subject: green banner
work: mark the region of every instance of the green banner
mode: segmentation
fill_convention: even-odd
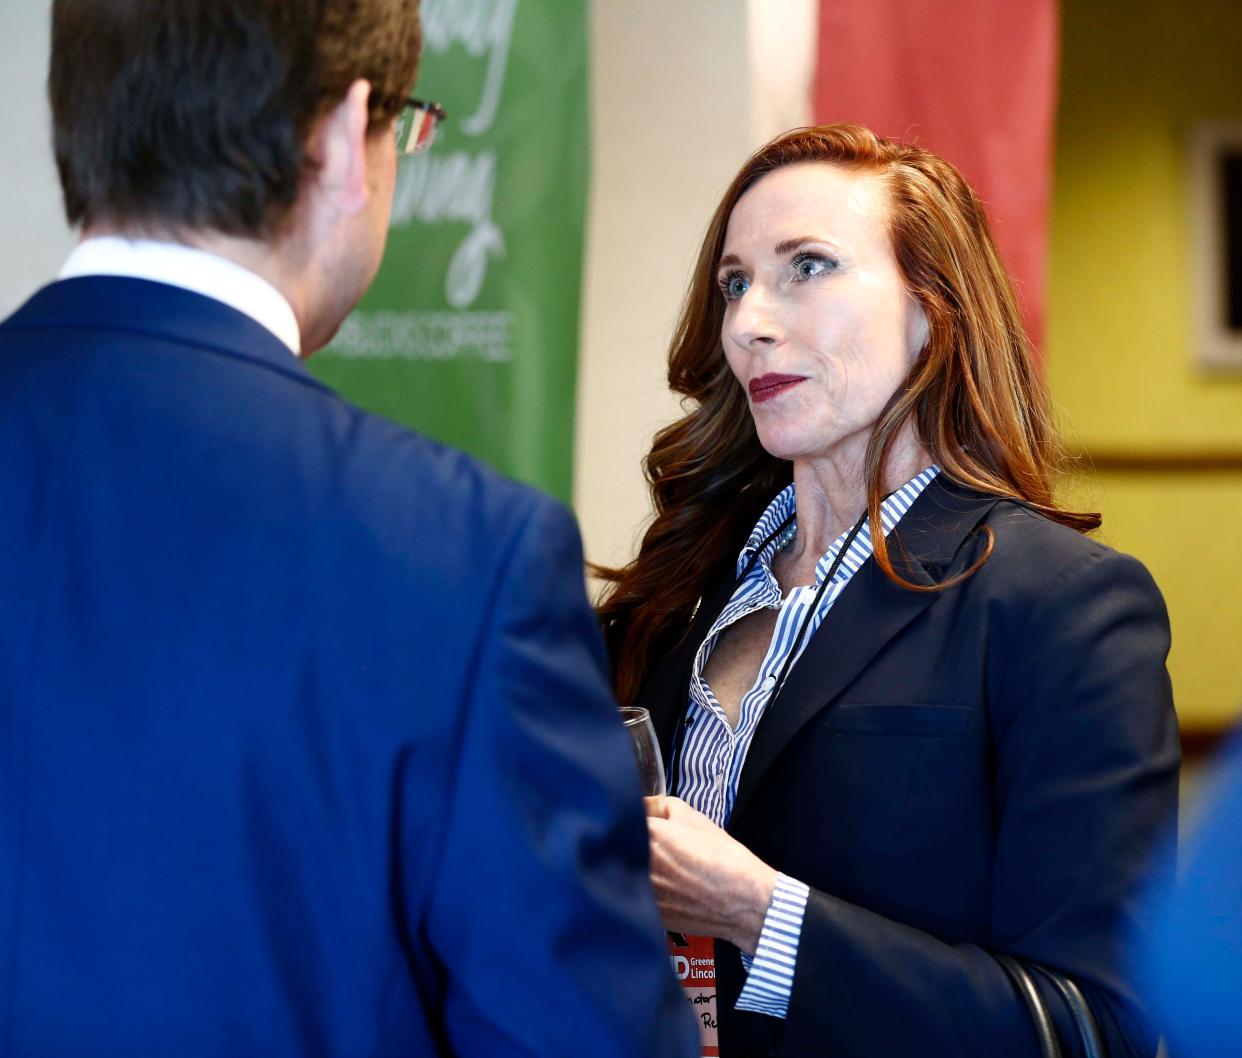
[[[387,254],[374,286],[329,346],[310,361],[315,374],[354,402],[476,455],[508,474],[530,482],[567,501],[570,496],[581,273],[588,163],[586,3],[572,0],[423,0],[424,54],[415,94],[442,102],[449,116],[430,151],[400,159]]]

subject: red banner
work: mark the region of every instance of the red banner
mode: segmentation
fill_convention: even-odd
[[[812,95],[816,122],[854,121],[867,125],[882,135],[918,143],[953,162],[984,200],[1002,257],[1015,280],[1029,331],[1038,348],[1042,340],[1058,59],[1059,11],[1054,0],[820,0],[819,54]]]

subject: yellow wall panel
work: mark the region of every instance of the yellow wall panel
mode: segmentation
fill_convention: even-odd
[[[1196,365],[1190,312],[1192,285],[1188,174],[1190,132],[1205,121],[1242,123],[1242,3],[1192,0],[1173,5],[1127,0],[1074,0],[1063,4],[1062,72],[1051,237],[1046,360],[1048,376],[1070,443],[1092,453],[1242,454],[1242,376],[1211,375]],[[1185,727],[1217,728],[1242,714],[1242,468],[1234,474],[1105,474],[1071,483],[1065,498],[1094,495],[1106,518],[1102,539],[1143,559],[1168,599],[1174,635],[1171,671]]]

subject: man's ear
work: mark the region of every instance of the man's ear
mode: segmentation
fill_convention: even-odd
[[[319,119],[310,141],[309,152],[314,168],[312,177],[321,193],[325,194],[337,211],[351,215],[362,212],[369,200],[367,137],[369,129],[369,105],[371,86],[364,78],[352,82],[346,93],[336,105]]]

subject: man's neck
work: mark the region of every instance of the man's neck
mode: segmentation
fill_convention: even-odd
[[[285,240],[278,239],[270,241],[238,237],[210,230],[179,230],[158,226],[118,226],[104,223],[92,225],[83,231],[83,239],[111,236],[134,240],[148,240],[179,245],[214,255],[258,276],[280,293],[292,308],[302,339],[302,356],[308,355],[313,348],[306,343],[308,329],[309,283],[303,263],[307,258],[291,252],[294,248]]]
[[[60,278],[97,275],[125,276],[170,284],[216,300],[251,317],[271,332],[297,356],[306,356],[314,348],[305,341],[307,330],[304,314],[300,316],[296,306],[306,300],[294,301],[305,288],[279,264],[288,257],[259,242],[198,234],[191,236],[158,228],[93,224],[83,232],[82,239],[62,268]]]

